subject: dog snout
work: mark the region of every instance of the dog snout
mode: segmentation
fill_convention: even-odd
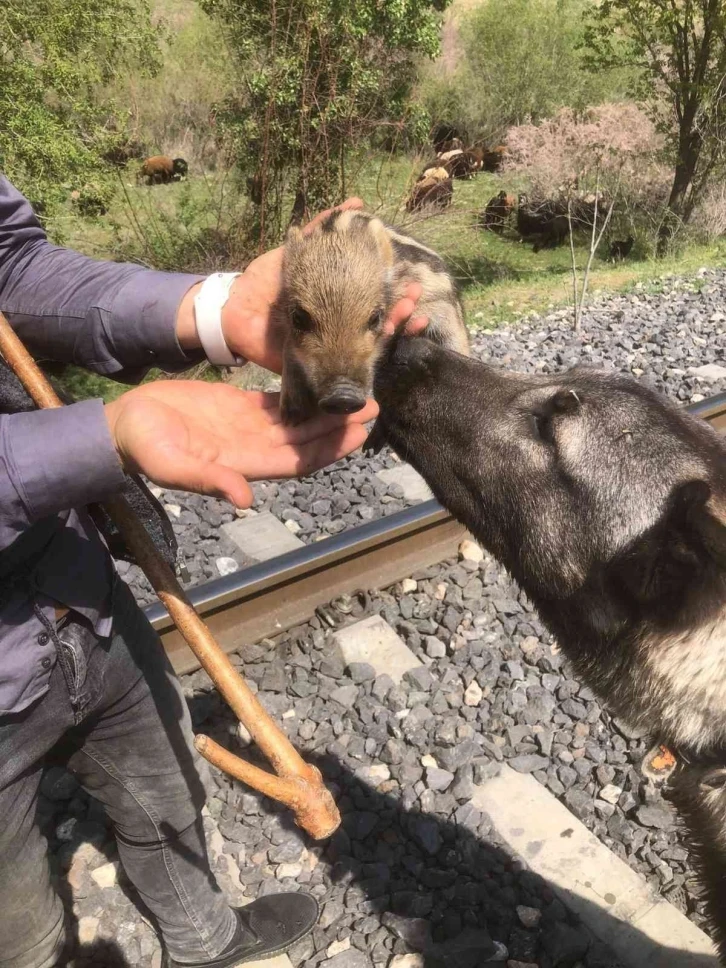
[[[335,414],[348,414],[360,411],[366,404],[366,396],[362,388],[347,382],[337,382],[319,401],[319,407],[325,412]]]

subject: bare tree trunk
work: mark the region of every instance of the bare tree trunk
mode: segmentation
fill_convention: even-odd
[[[664,255],[678,226],[687,222],[694,207],[688,203],[701,151],[701,141],[699,133],[692,130],[682,134],[679,140],[679,154],[667,207],[659,229],[657,252],[660,256]]]

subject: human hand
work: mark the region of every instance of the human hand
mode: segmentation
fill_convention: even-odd
[[[253,497],[248,481],[306,475],[345,456],[362,445],[368,435],[364,424],[377,416],[378,408],[372,400],[358,413],[347,415],[321,414],[297,426],[284,426],[280,421],[279,394],[244,391],[226,384],[176,380],[158,381],[131,390],[104,407],[111,435],[125,470],[144,474],[160,486],[226,498],[238,507],[250,507]]]
[[[280,246],[256,258],[233,283],[228,300],[222,311],[222,326],[225,339],[232,352],[277,373],[281,373],[283,348],[289,325],[274,308],[281,294],[283,250]],[[406,296],[393,307],[386,323],[385,332],[390,336],[397,327],[406,322],[406,333],[415,334],[426,326],[425,318],[412,319],[416,301],[421,297],[421,286],[413,282],[407,289]],[[187,296],[180,310],[177,331],[181,344],[186,347],[198,345],[191,306],[197,286]],[[315,217],[302,231],[307,234],[334,210],[328,209]],[[341,203],[340,209],[360,209],[364,206],[360,198],[352,197]]]

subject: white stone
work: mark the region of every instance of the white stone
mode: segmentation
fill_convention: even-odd
[[[296,521],[292,519],[289,519],[284,522],[284,526],[293,534],[296,535],[302,530],[300,524]]]
[[[705,399],[705,395],[698,393],[694,393],[691,398],[690,403],[696,403],[701,402]]]
[[[606,784],[600,791],[600,798],[606,802],[615,805],[618,801],[623,791],[621,788],[613,784]]]
[[[83,916],[78,921],[78,942],[82,945],[91,945],[95,940],[99,923],[99,918],[88,916]]]
[[[375,615],[339,630],[333,636],[333,644],[339,648],[346,662],[366,662],[373,666],[377,674],[387,673],[395,682],[400,682],[405,672],[423,665],[389,624],[379,616]]]
[[[403,594],[407,594],[415,592],[417,589],[418,585],[416,581],[410,578],[402,579],[401,586],[401,590]]]
[[[643,877],[630,868],[606,847],[561,803],[532,776],[517,773],[505,764],[498,776],[478,786],[471,801],[474,806],[489,816],[496,831],[510,849],[522,859],[533,873],[542,877],[561,899],[600,940],[607,944],[623,965],[633,968],[717,968],[719,964],[713,944],[707,936],[672,905],[655,895]]]
[[[164,493],[163,489],[159,487],[154,485],[150,485],[149,488],[150,491],[157,499],[161,498]]]
[[[216,559],[216,567],[221,576],[232,574],[239,570],[239,566],[237,562],[234,558],[225,556]]]
[[[437,768],[438,764],[435,758],[429,754],[425,754],[421,759],[421,765],[426,768]]]
[[[434,594],[436,600],[443,601],[446,595],[449,586],[445,583],[437,583]]]
[[[283,720],[295,718],[296,714],[294,709],[289,709],[282,714],[282,718]]]
[[[704,381],[711,382],[717,382],[726,379],[726,368],[715,363],[711,363],[696,367],[689,367],[689,373]]]
[[[277,866],[276,875],[278,879],[291,878],[295,878],[299,877],[303,869],[301,863],[284,863]]]
[[[543,913],[539,909],[520,904],[516,909],[517,915],[522,926],[529,929],[536,928],[539,924]]]
[[[432,499],[433,495],[423,478],[414,468],[407,464],[402,464],[397,467],[387,469],[377,472],[377,477],[387,484],[397,484],[402,488],[405,499],[409,501],[424,501]]]
[[[337,941],[330,944],[326,950],[326,954],[329,959],[350,949],[351,945],[350,938],[344,938],[343,940]]]
[[[115,886],[117,882],[117,867],[115,863],[108,863],[95,869],[90,875],[100,888],[106,888]]]
[[[388,968],[425,968],[425,962],[423,954],[414,953],[409,954],[403,954],[394,956],[392,960],[388,964]]]
[[[484,553],[482,549],[477,543],[470,539],[465,539],[460,543],[458,551],[460,558],[471,562],[478,563],[484,560]]]
[[[377,788],[390,779],[391,775],[389,767],[384,764],[373,764],[373,765],[361,767],[355,771],[356,777],[370,786]]]
[[[246,727],[240,722],[237,728],[237,734],[241,745],[244,747],[251,745],[252,741],[251,735]]]
[[[479,705],[483,697],[483,692],[481,688],[475,680],[473,680],[467,688],[464,694],[464,701],[467,706],[475,707]]]
[[[221,529],[240,549],[247,556],[257,561],[265,561],[304,546],[302,541],[291,533],[292,532],[270,512],[264,512],[252,517],[239,518],[223,525]]]
[[[167,513],[176,518],[180,516],[182,510],[180,506],[176,504],[165,504],[164,508],[167,512]]]

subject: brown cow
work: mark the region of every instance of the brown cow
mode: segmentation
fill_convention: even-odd
[[[516,204],[516,199],[502,190],[499,194],[490,199],[484,211],[480,217],[480,222],[483,228],[488,229],[498,234],[502,233],[506,222],[514,209]]]
[[[425,178],[415,184],[406,203],[406,210],[411,213],[427,207],[443,209],[451,205],[453,194],[453,184],[450,178],[444,181],[431,178]]]
[[[188,171],[188,164],[184,159],[180,158],[173,159],[162,154],[145,159],[139,173],[139,179],[146,179],[147,184],[167,183],[185,177]]]
[[[500,170],[508,151],[506,145],[499,145],[490,149],[484,149],[483,154],[483,170],[487,172],[496,172]]]

